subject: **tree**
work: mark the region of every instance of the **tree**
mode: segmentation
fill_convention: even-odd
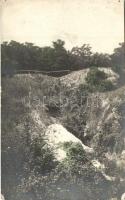
[[[124,67],[125,63],[125,43],[119,43],[120,47],[114,49],[114,52],[111,56],[113,65],[112,68],[114,70],[117,72],[119,72],[120,73],[123,69],[125,72],[125,65]]]
[[[84,44],[80,47],[73,47],[71,51],[72,58],[74,59],[75,63],[75,65],[79,68],[85,68],[89,66],[90,64],[90,60],[92,52],[91,53],[91,48],[89,44]]]
[[[10,48],[8,42],[3,42],[1,46],[1,71],[2,75],[11,75],[13,74],[16,67],[15,67],[17,64],[16,60],[14,58],[13,60],[11,55],[12,53]]]
[[[111,59],[109,55],[107,54],[100,53],[96,53],[92,55],[91,60],[91,66],[100,67],[111,67],[112,65]]]
[[[65,43],[65,42],[59,39],[60,40],[58,40],[55,42],[53,42],[54,58],[53,58],[54,60],[54,64],[53,62],[52,68],[56,70],[65,70],[69,69],[69,57],[68,53],[64,47]]]

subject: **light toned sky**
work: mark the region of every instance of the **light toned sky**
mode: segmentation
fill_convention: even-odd
[[[104,52],[110,53],[118,46],[119,42],[123,42],[124,38],[124,25],[123,8],[124,0],[1,0],[1,40],[6,41],[14,40],[22,42],[26,41],[35,43],[36,45],[43,46],[51,45],[51,42],[59,39],[63,39],[66,43],[65,48],[70,49],[74,46],[79,46],[85,43],[89,43],[92,47],[93,51]]]

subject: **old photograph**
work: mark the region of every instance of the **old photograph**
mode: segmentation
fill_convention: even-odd
[[[0,0],[0,29],[1,51],[1,195],[1,200],[125,200],[125,54],[124,31],[124,0]]]

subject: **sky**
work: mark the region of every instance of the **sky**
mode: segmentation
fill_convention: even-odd
[[[1,14],[0,18],[1,30],[1,41],[8,41],[13,40],[21,42],[31,42],[39,46],[50,46],[52,43],[52,41],[56,41],[57,39],[61,39],[65,41],[65,48],[70,49],[74,46],[80,46],[84,44],[90,44],[93,51],[112,53],[114,48],[118,47],[119,43],[124,41],[124,17],[123,8],[124,0],[0,0],[0,8]]]

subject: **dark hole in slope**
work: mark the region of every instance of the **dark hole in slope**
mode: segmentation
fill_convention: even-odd
[[[47,112],[50,116],[55,117],[59,117],[61,113],[61,111],[59,107],[55,105],[49,105],[45,106],[47,107]]]

